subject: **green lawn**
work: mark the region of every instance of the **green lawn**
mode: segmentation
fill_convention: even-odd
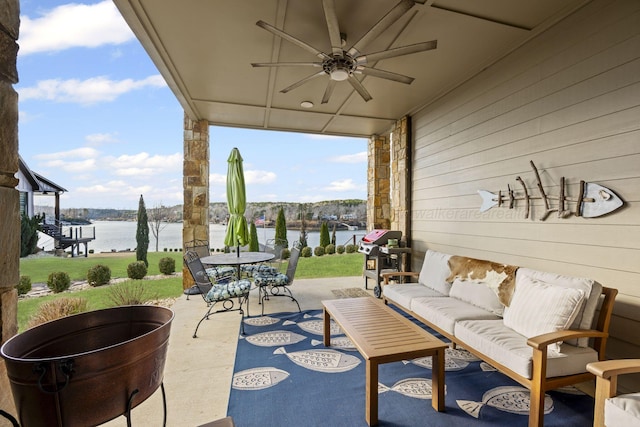
[[[127,265],[135,261],[135,253],[128,255],[79,257],[73,258],[45,257],[20,260],[20,274],[30,276],[32,283],[46,283],[48,275],[52,272],[64,271],[68,273],[72,281],[86,280],[86,275],[89,268],[98,264],[107,265],[111,270],[111,278],[127,278]],[[298,263],[295,278],[316,278],[357,276],[362,274],[363,262],[363,256],[357,252],[352,254],[328,255],[320,257],[300,258]],[[36,298],[30,298],[20,299],[18,303],[18,321],[20,331],[24,330],[26,324],[41,303],[62,297],[77,296],[87,299],[89,310],[95,310],[105,308],[114,305],[109,299],[109,286],[103,286],[79,291],[67,292]],[[182,292],[182,279],[179,275],[164,279],[143,281],[148,290],[159,298],[179,297]],[[179,273],[182,268],[182,252],[149,252],[148,257],[149,264],[148,277],[160,274],[158,267],[159,260],[164,257],[173,257],[176,261],[176,269]],[[281,267],[284,272],[286,268],[286,262]]]

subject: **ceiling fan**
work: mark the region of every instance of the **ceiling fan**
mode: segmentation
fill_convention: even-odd
[[[365,66],[380,60],[391,58],[434,49],[437,47],[437,40],[428,41],[368,54],[362,52],[366,45],[381,34],[414,6],[415,2],[411,0],[402,0],[361,37],[354,45],[347,50],[343,50],[343,45],[346,37],[340,30],[336,13],[334,0],[322,0],[323,7],[328,29],[332,50],[330,54],[321,51],[301,40],[280,30],[261,20],[255,24],[260,27],[316,55],[322,61],[318,62],[287,62],[265,63],[252,63],[252,67],[314,66],[323,69],[281,90],[281,93],[286,93],[315,78],[325,75],[329,76],[329,81],[322,100],[322,105],[328,102],[335,86],[336,82],[347,80],[365,101],[370,101],[372,97],[355,75],[359,74],[386,79],[407,84],[411,83],[414,78],[400,74]]]

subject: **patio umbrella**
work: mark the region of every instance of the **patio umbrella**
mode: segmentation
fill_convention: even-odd
[[[246,205],[246,195],[245,184],[242,161],[243,160],[238,149],[233,148],[228,159],[227,186],[226,190],[228,207],[230,217],[228,221],[226,233],[224,242],[226,246],[236,246],[239,257],[239,247],[246,245],[249,241],[249,236],[246,218],[244,216]]]

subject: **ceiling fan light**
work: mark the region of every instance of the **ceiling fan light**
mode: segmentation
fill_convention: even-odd
[[[347,70],[340,68],[336,68],[330,72],[330,76],[332,80],[337,81],[342,81],[346,80],[349,76],[349,74]]]

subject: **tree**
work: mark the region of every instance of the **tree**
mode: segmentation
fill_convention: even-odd
[[[137,244],[136,253],[136,257],[137,261],[143,261],[148,268],[148,264],[147,255],[149,243],[149,230],[148,217],[143,197],[141,194],[139,201],[137,216],[137,223],[136,240]]]
[[[258,239],[257,230],[255,223],[252,221],[250,225],[249,251],[254,252],[258,252],[259,250],[259,243]]]
[[[286,221],[283,208],[281,207],[278,212],[275,228],[275,245],[281,245],[286,248],[288,248],[287,232],[286,225]]]
[[[301,205],[301,211],[300,218],[301,222],[300,229],[299,244],[299,248],[301,249],[308,246],[306,227],[306,222],[305,215],[302,208],[306,211],[306,207],[305,205]]]
[[[337,222],[334,222],[333,227],[331,238],[331,244],[336,245],[336,236],[337,226]]]
[[[166,221],[166,209],[161,203],[150,210],[149,214],[149,218],[148,222],[153,235],[155,239],[155,251],[158,252],[159,250],[159,235],[162,230],[167,226],[167,223],[162,221]]]
[[[21,218],[21,244],[20,257],[25,257],[36,252],[38,240],[38,233],[41,229],[41,223],[44,219],[44,214],[40,215],[36,214],[33,218],[29,218],[27,215],[23,214]]]
[[[319,242],[319,246],[323,247],[323,248],[330,244],[330,239],[327,222],[323,220],[320,230]]]

